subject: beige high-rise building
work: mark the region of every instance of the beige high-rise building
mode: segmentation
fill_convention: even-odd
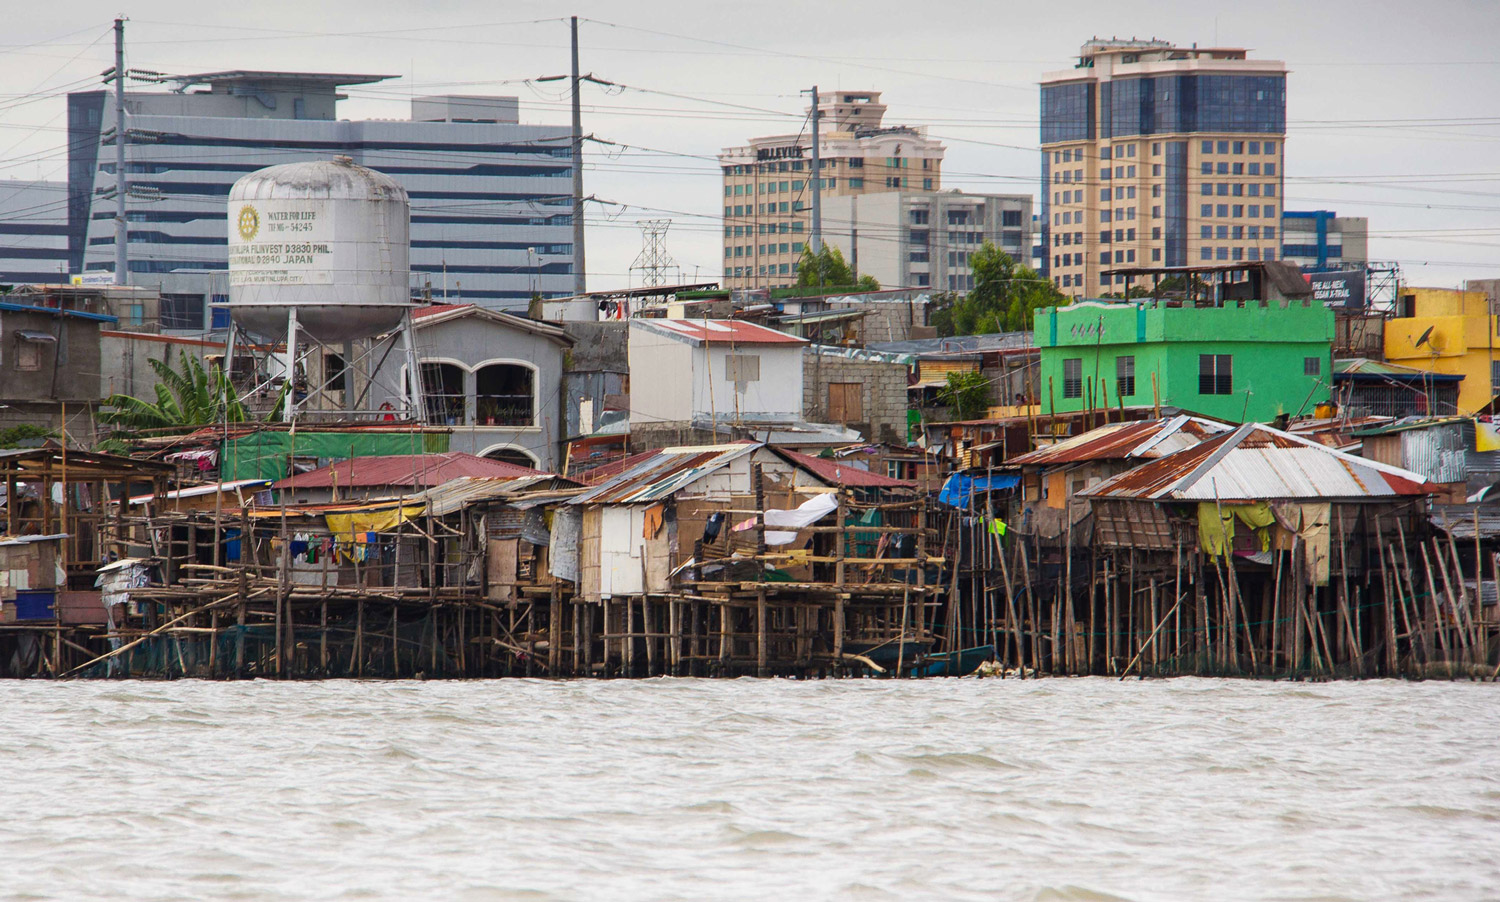
[[[755,138],[746,146],[726,148],[718,155],[723,170],[724,286],[732,289],[788,287],[796,282],[796,265],[811,230],[812,185],[811,124],[799,133]],[[941,189],[940,169],[945,147],[937,140],[927,137],[924,128],[881,125],[886,109],[877,91],[820,91],[820,176],[824,198],[903,190],[934,191]]]
[[[1245,49],[1180,47],[1161,40],[1095,40],[1083,45],[1077,67],[1044,76],[1041,91],[1043,264],[1056,285],[1068,296],[1092,297],[1124,290],[1125,277],[1111,271],[1122,268],[1215,265],[1278,259],[1283,191],[1286,68],[1284,62],[1248,59]]]

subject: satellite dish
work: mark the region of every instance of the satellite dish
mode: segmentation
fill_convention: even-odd
[[[1429,341],[1431,335],[1434,330],[1435,326],[1429,326],[1414,343],[1417,348]]]

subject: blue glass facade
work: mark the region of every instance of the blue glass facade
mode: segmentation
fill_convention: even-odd
[[[1094,139],[1095,135],[1095,85],[1091,83],[1072,83],[1066,84],[1043,86],[1041,90],[1041,144]]]
[[[1097,107],[1094,84],[1080,83],[1043,86],[1041,93],[1041,140],[1043,144],[1094,139],[1111,138],[1195,132],[1281,133],[1285,132],[1285,76],[1278,74],[1256,75],[1181,74],[1164,76],[1116,78],[1097,87]]]
[[[1183,141],[1165,142],[1164,183],[1163,189],[1164,199],[1163,264],[1169,266],[1182,266],[1188,263],[1187,239],[1188,221],[1188,143]]]
[[[1051,244],[1051,196],[1050,192],[1051,170],[1048,151],[1041,154],[1041,174],[1039,238],[1041,252],[1038,272],[1044,276],[1050,275],[1051,269],[1049,251]]]

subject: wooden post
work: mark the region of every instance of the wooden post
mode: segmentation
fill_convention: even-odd
[[[601,641],[602,649],[601,674],[608,678],[611,659],[611,642],[610,635],[617,631],[611,628],[611,599],[600,599],[601,619]]]
[[[719,634],[718,657],[721,676],[728,676],[731,664],[732,639],[731,630],[732,609],[728,598],[718,602],[719,620]]]
[[[549,647],[548,662],[549,676],[555,678],[561,675],[562,659],[563,622],[564,616],[562,612],[561,585],[555,582],[551,586],[549,605]]]
[[[354,660],[352,669],[357,677],[364,677],[364,637],[365,599],[361,596],[357,601],[356,628],[354,646]]]
[[[286,597],[289,593],[290,579],[290,544],[283,517],[283,524],[280,533],[281,548],[279,558],[278,584],[275,599],[274,625],[275,631],[276,675],[283,678],[286,673],[283,622]]]
[[[399,657],[399,602],[392,602],[390,630],[393,677],[399,678],[400,674]],[[434,620],[434,648],[436,644],[436,624]]]
[[[656,668],[657,658],[656,641],[655,636],[658,631],[653,623],[652,608],[649,595],[642,594],[641,598],[642,612],[642,632],[645,649],[646,665],[646,676],[658,676]]]
[[[1439,600],[1440,596],[1434,578],[1431,560],[1429,558],[1425,544],[1420,546],[1429,590],[1429,604],[1431,629],[1436,635],[1438,645],[1441,649],[1442,658],[1445,663],[1451,662],[1452,658],[1450,654],[1446,631],[1441,628],[1441,610]],[[1429,652],[1431,648],[1429,639]]]
[[[833,620],[833,647],[834,666],[837,670],[842,666],[845,629],[845,614],[846,594],[840,590],[835,597]]]
[[[999,558],[1005,583],[1007,612],[1007,618],[1011,625],[1017,658],[1016,667],[1021,678],[1025,679],[1025,650],[1021,626],[1017,613],[1017,607],[1011,578],[1006,560],[1005,550],[1002,543],[999,550]],[[1015,547],[1020,548],[1021,542],[1017,541]],[[995,541],[999,542],[1001,538],[997,536]]]
[[[767,600],[766,589],[757,589],[757,603],[756,607],[757,625],[757,676],[762,678],[769,677],[768,658],[768,645]]]
[[[841,593],[845,584],[846,572],[847,539],[846,524],[846,497],[844,489],[840,486],[837,490],[836,524],[841,529],[834,534],[835,550],[835,583]]]
[[[1394,677],[1398,670],[1397,641],[1394,620],[1394,613],[1391,595],[1391,581],[1386,562],[1386,555],[1381,540],[1382,530],[1378,515],[1375,522],[1375,548],[1380,564],[1383,610],[1385,631],[1386,661],[1385,676]]]

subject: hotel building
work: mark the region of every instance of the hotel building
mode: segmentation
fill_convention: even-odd
[[[1042,212],[1042,262],[1055,284],[1068,296],[1089,297],[1124,290],[1124,278],[1112,270],[1144,266],[1166,267],[1279,259],[1282,214],[1286,67],[1281,61],[1251,60],[1243,49],[1179,47],[1163,41],[1092,40],[1082,47],[1076,68],[1047,74],[1041,85]]]

